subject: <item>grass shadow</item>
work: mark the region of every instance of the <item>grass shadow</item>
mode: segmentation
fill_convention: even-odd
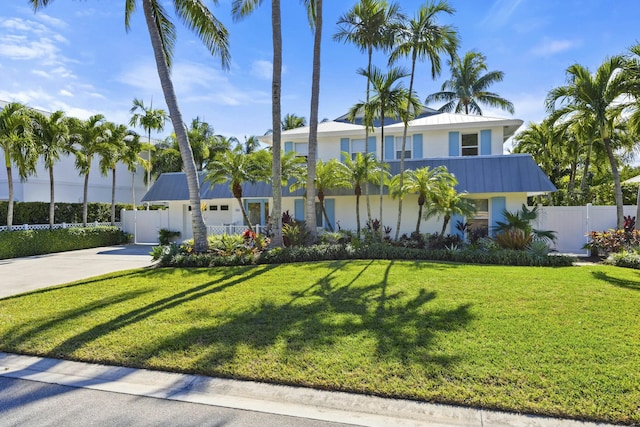
[[[599,280],[604,281],[615,286],[629,289],[633,290],[640,291],[640,273],[636,273],[636,276],[638,276],[638,280],[634,280],[622,279],[614,277],[604,272],[600,271],[593,271],[591,273],[594,278]]]

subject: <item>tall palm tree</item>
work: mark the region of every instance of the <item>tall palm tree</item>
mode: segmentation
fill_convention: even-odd
[[[148,159],[151,163],[152,144],[151,141],[151,131],[162,132],[168,117],[166,111],[162,109],[153,109],[153,100],[148,108],[141,99],[134,98],[132,107],[129,112],[132,116],[129,122],[129,126],[139,126],[144,129],[148,138]],[[151,167],[147,171],[146,179],[147,191],[149,190],[151,179]]]
[[[8,192],[7,226],[8,230],[12,230],[13,220],[14,190],[13,185],[12,167],[15,165],[21,178],[25,178],[35,171],[35,165],[37,157],[37,153],[30,134],[31,130],[31,119],[27,107],[19,103],[8,103],[0,112],[0,149],[3,151],[7,176]]]
[[[343,152],[343,164],[345,168],[345,172],[349,179],[356,195],[356,211],[357,233],[359,238],[361,230],[360,211],[360,197],[362,194],[362,186],[368,186],[369,183],[375,184],[379,184],[380,178],[384,171],[384,167],[383,163],[377,161],[373,153],[356,153],[355,159],[352,159],[348,152]]]
[[[604,61],[592,76],[587,68],[579,64],[574,64],[567,69],[567,84],[551,90],[546,99],[546,107],[558,117],[562,117],[580,114],[590,117],[593,121],[599,139],[604,146],[609,161],[614,182],[614,195],[616,203],[617,227],[622,229],[624,220],[622,191],[617,163],[612,147],[612,136],[616,125],[626,105],[619,103],[619,97],[625,93],[628,87],[628,83],[625,79],[624,67],[627,61],[621,56],[614,56]]]
[[[310,116],[309,137],[307,157],[307,175],[306,198],[305,220],[306,226],[310,234],[310,240],[314,242],[317,238],[317,229],[315,225],[316,212],[315,205],[315,183],[317,156],[317,149],[318,141],[317,137],[320,83],[321,61],[321,49],[323,18],[323,0],[303,0],[307,8],[310,25],[314,32],[311,99],[310,104]]]
[[[306,123],[306,118],[301,116],[297,116],[296,114],[289,113],[284,116],[281,122],[281,127],[283,131],[289,130],[306,126],[307,122]]]
[[[273,204],[271,217],[272,225],[272,236],[271,245],[278,247],[283,246],[282,231],[282,187],[276,184],[282,181],[281,144],[281,91],[282,69],[282,41],[280,0],[271,0],[272,35],[273,45],[273,67],[272,90],[272,160]],[[232,13],[235,19],[243,18],[253,12],[258,6],[262,4],[262,0],[232,0]]]
[[[349,113],[349,117],[353,118],[360,114],[370,118],[375,117],[380,119],[381,139],[381,158],[384,158],[384,133],[385,119],[391,117],[400,118],[404,109],[410,109],[417,110],[419,107],[419,102],[415,97],[410,95],[407,90],[402,84],[401,79],[409,74],[403,69],[398,67],[394,67],[390,69],[385,73],[375,66],[371,68],[371,73],[363,69],[358,70],[358,73],[366,77],[371,83],[373,95],[370,97],[369,102],[362,102],[358,103],[352,107]],[[383,172],[381,172],[379,193],[380,201],[380,214],[379,219],[381,224],[383,224],[383,201],[384,179]],[[381,240],[384,236],[382,229],[384,228],[380,227]],[[407,106],[407,102],[412,103]]]
[[[437,20],[439,16],[445,13],[451,15],[455,11],[446,0],[440,0],[436,3],[430,0],[419,9],[415,17],[411,20],[403,19],[400,26],[396,31],[395,46],[389,58],[390,64],[396,61],[401,57],[411,57],[411,65],[410,80],[408,94],[413,94],[414,80],[417,60],[428,59],[431,64],[431,76],[433,80],[440,75],[441,70],[440,55],[447,53],[452,59],[455,55],[459,41],[457,31],[450,25],[438,25]],[[408,122],[413,118],[419,115],[420,111],[413,111],[407,110],[406,114],[402,117],[404,124],[400,163],[399,188],[403,186],[404,177],[406,141],[408,130]],[[401,229],[402,205],[403,198],[399,196],[398,213],[395,238],[397,240]]]
[[[460,193],[455,190],[455,185],[457,185],[457,180],[448,178],[442,180],[438,180],[430,193],[425,206],[425,220],[435,216],[443,218],[443,225],[439,236],[443,237],[451,217],[455,215],[459,215],[464,217],[472,215],[476,212],[476,207],[470,200],[465,197],[467,193]]]
[[[44,165],[48,170],[50,187],[49,225],[52,230],[55,223],[55,203],[54,166],[56,162],[60,160],[60,156],[69,152],[69,130],[68,119],[63,111],[58,110],[48,116],[35,110],[31,110],[31,114],[33,126],[33,132],[32,136],[39,152],[43,159]]]
[[[245,153],[245,154],[249,154],[258,150],[260,146],[260,141],[259,141],[257,136],[253,135],[248,137],[244,136],[245,140],[243,144],[243,149]]]
[[[327,213],[325,205],[325,193],[327,190],[341,188],[348,188],[352,185],[344,167],[338,160],[334,159],[324,162],[319,159],[316,166],[316,176],[315,183],[316,194],[313,199],[315,204],[315,197],[317,197],[320,204],[323,216],[330,231],[333,232],[334,230]],[[290,191],[294,191],[307,185],[306,176],[302,175],[299,180],[295,181],[290,187]],[[313,224],[317,221],[314,217]]]
[[[338,30],[332,38],[336,41],[342,41],[351,43],[361,51],[367,53],[367,72],[370,76],[372,70],[372,57],[374,49],[389,50],[393,42],[393,31],[404,17],[400,11],[399,5],[395,2],[390,4],[385,0],[361,0],[337,20]],[[372,128],[364,122],[365,126],[365,153],[369,153],[369,132]],[[367,185],[365,191],[368,219],[371,220],[370,200]],[[367,78],[365,99],[365,103],[369,104],[371,83]]]
[[[448,185],[453,187],[457,184],[455,178],[443,165],[432,169],[428,167],[429,166],[408,171],[406,178],[401,188],[401,192],[407,194],[418,194],[418,217],[415,232],[419,233],[423,215],[423,209],[425,204],[429,199],[430,195],[438,188]]]
[[[462,59],[457,56],[450,60],[451,79],[444,82],[441,87],[441,91],[430,95],[426,98],[425,103],[440,102],[446,102],[438,111],[462,113],[460,112],[482,115],[480,104],[502,109],[512,114],[516,111],[511,102],[495,93],[487,91],[490,86],[503,80],[505,74],[501,71],[491,71],[487,72],[486,57],[477,51],[468,51]]]
[[[266,181],[269,177],[269,154],[265,151],[258,151],[253,153],[247,154],[242,151],[241,147],[237,147],[233,151],[229,150],[218,155],[208,166],[208,170],[205,180],[214,185],[216,184],[229,183],[230,188],[233,195],[239,203],[244,220],[251,231],[253,231],[253,227],[242,200],[243,193],[242,184],[246,182],[254,183],[260,181]]]
[[[190,203],[192,210],[192,226],[194,237],[194,250],[199,253],[208,250],[208,243],[205,226],[200,206],[200,185],[193,160],[193,156],[188,141],[170,73],[176,37],[176,29],[164,6],[165,2],[158,0],[125,0],[125,29],[130,30],[131,17],[140,1],[142,6],[155,57],[157,70],[172,123],[178,140],[188,187]],[[222,67],[227,69],[229,65],[228,33],[225,27],[211,12],[206,6],[203,0],[173,0],[172,2],[177,16],[198,36],[210,52],[221,59]],[[41,8],[46,6],[53,0],[29,0],[36,11]]]
[[[70,130],[72,146],[71,149],[75,156],[75,166],[84,177],[83,196],[83,226],[86,226],[88,214],[88,188],[89,178],[92,162],[96,155],[105,154],[109,151],[109,146],[106,142],[108,134],[103,115],[97,114],[84,121],[74,118],[70,120]]]

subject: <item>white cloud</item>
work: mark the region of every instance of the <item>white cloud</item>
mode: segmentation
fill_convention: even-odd
[[[252,75],[261,79],[270,80],[272,79],[273,65],[271,61],[263,60],[257,60],[252,63],[251,72]]]
[[[482,26],[489,26],[492,30],[503,26],[509,22],[510,18],[523,0],[496,0],[491,7],[482,21]]]
[[[70,92],[67,90],[64,89],[59,91],[60,95],[68,97],[73,97],[74,95]]]
[[[537,56],[549,56],[564,52],[573,48],[579,45],[581,43],[578,41],[566,40],[555,40],[548,38],[546,38],[543,40],[531,50],[531,53]]]

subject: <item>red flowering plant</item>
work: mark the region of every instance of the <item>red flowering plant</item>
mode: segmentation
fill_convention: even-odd
[[[254,252],[260,252],[264,250],[268,245],[270,240],[254,232],[250,229],[248,229],[243,232],[242,237],[244,241],[244,246]]]

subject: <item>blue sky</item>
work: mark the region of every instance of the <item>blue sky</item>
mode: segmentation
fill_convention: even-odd
[[[47,8],[34,14],[27,0],[4,2],[0,12],[0,100],[21,102],[48,111],[63,109],[68,115],[84,118],[99,112],[116,123],[128,123],[133,97],[161,108],[165,107],[141,7],[135,14],[131,31],[126,34],[124,26],[124,1],[52,1]],[[543,101],[549,90],[564,83],[566,68],[576,62],[594,70],[608,56],[623,53],[640,39],[637,29],[640,4],[637,0],[450,0],[457,13],[443,17],[442,22],[457,26],[461,39],[460,53],[475,49],[486,55],[489,69],[503,71],[506,78],[492,89],[515,104],[515,118],[537,122],[545,116]],[[220,0],[218,6],[210,6],[215,15],[226,24],[230,34],[231,69],[223,72],[218,61],[179,22],[173,74],[178,100],[186,122],[198,116],[212,125],[217,133],[229,136],[261,135],[271,127],[271,59],[270,2],[266,1],[254,14],[239,22],[233,22],[230,16],[230,0]],[[320,109],[320,118],[333,119],[343,114],[355,103],[364,98],[365,80],[355,70],[366,65],[366,56],[353,46],[332,41],[337,20],[355,1],[325,0]],[[282,112],[308,117],[313,39],[303,7],[298,0],[282,0],[284,56]],[[418,65],[416,87],[420,99],[437,90],[449,74],[445,61],[441,76],[434,81],[430,77],[428,63]],[[404,0],[399,2],[405,14],[413,14],[424,1]],[[387,65],[385,54],[377,54],[373,60],[380,68]],[[485,109],[485,115],[510,117],[510,113]],[[160,138],[171,131],[170,124]]]

